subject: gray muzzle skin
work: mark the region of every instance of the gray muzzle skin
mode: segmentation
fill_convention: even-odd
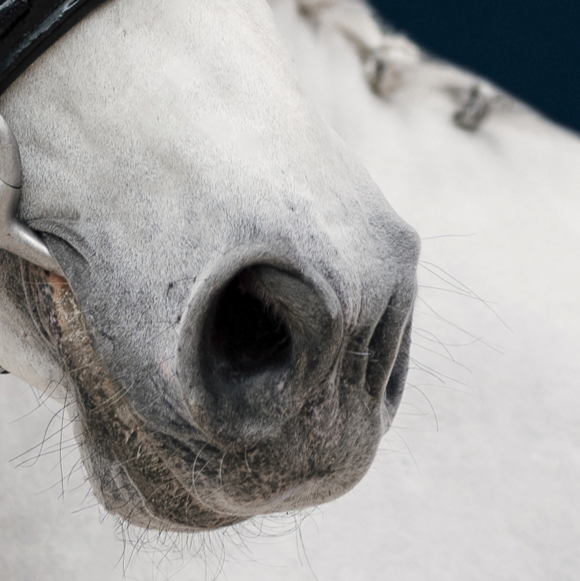
[[[64,277],[64,273],[39,236],[18,220],[17,213],[22,187],[22,169],[18,145],[15,136],[4,119],[0,114],[0,248],[21,257],[30,262]]]

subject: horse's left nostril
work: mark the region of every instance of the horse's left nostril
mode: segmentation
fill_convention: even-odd
[[[413,293],[407,293],[395,292],[391,298],[374,331],[369,344],[370,355],[366,373],[366,381],[367,389],[372,396],[384,397],[390,412],[394,412],[398,406],[402,395],[406,377],[409,357],[412,301]]]

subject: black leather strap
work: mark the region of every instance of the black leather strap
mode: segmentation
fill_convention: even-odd
[[[0,94],[39,56],[73,26],[92,10],[107,0],[0,0]]]

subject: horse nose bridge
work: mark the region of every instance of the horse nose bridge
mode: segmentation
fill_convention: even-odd
[[[342,343],[343,323],[341,306],[331,286],[314,271],[306,273],[271,261],[261,260],[233,270],[227,268],[217,277],[208,277],[192,301],[181,334],[178,357],[178,374],[194,424],[204,432],[209,441],[221,446],[252,445],[267,438],[276,436],[288,419],[296,415],[315,389],[324,383],[335,363]]]

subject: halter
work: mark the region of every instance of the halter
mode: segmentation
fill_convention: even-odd
[[[10,85],[29,65],[72,27],[92,10],[104,2],[104,0],[67,0],[58,2],[54,0],[0,0],[0,96]],[[39,236],[18,220],[17,213],[22,187],[22,170],[18,145],[14,135],[0,114],[0,249],[6,250],[48,270],[64,276],[61,268]]]

